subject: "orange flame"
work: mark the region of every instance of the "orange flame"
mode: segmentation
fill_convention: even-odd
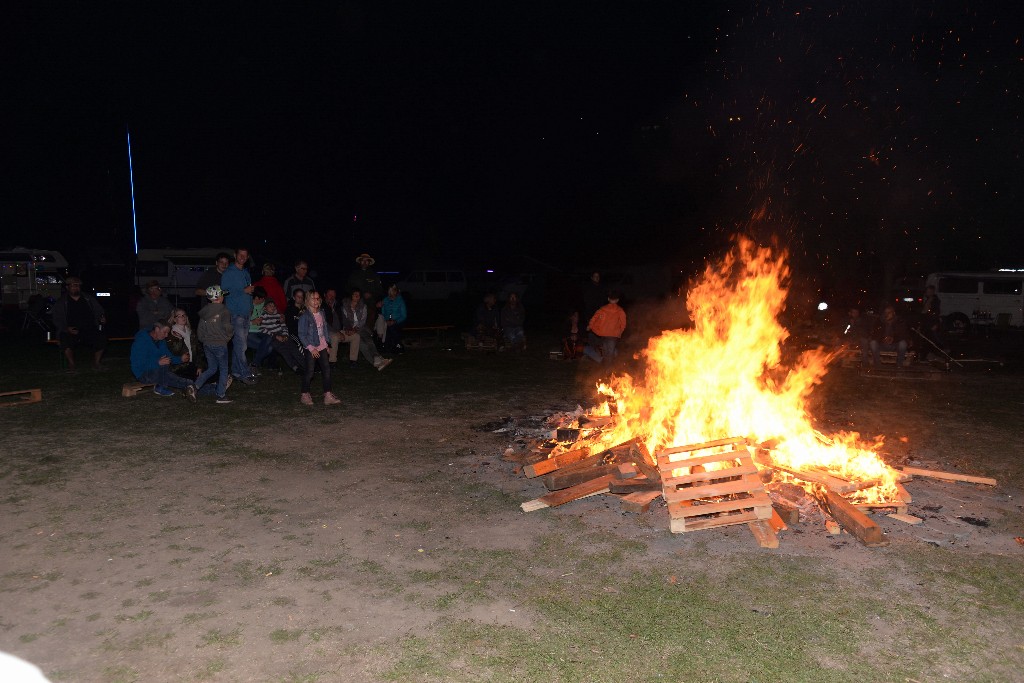
[[[833,355],[820,348],[804,352],[789,368],[782,364],[782,344],[790,334],[778,320],[785,307],[789,272],[784,251],[778,254],[739,237],[736,246],[720,263],[709,265],[687,295],[687,307],[694,327],[667,331],[651,339],[645,351],[646,373],[642,384],[627,375],[613,377],[598,390],[610,399],[601,409],[605,415],[613,411],[620,415],[615,427],[601,435],[602,443],[617,443],[639,436],[651,452],[667,447],[705,442],[726,437],[745,436],[752,444],[775,440],[771,458],[778,465],[794,470],[813,471],[864,484],[880,482],[850,496],[861,503],[897,500],[896,473],[876,454],[883,441],[868,444],[854,431],[825,436],[815,429],[806,407],[808,397],[826,373]]]

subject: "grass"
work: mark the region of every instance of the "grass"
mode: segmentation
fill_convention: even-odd
[[[836,565],[823,541],[820,553],[757,550],[747,538],[723,552],[718,531],[670,538],[650,515],[576,514],[567,509],[521,515],[510,478],[477,476],[465,463],[486,460],[496,472],[506,440],[478,428],[501,418],[586,403],[588,378],[577,379],[578,366],[517,355],[487,356],[429,350],[404,355],[388,372],[355,371],[338,379],[356,401],[337,412],[299,406],[295,378],[266,377],[221,410],[147,396],[126,400],[117,395],[123,368],[68,377],[56,371],[52,353],[0,345],[13,370],[2,383],[43,387],[44,404],[0,412],[7,448],[0,469],[0,512],[9,522],[0,539],[8,551],[0,592],[13,608],[0,615],[0,648],[54,661],[51,679],[141,681],[170,675],[197,680],[328,681],[344,670],[354,680],[435,681],[798,681],[1015,680],[1024,664],[1024,571],[1019,557],[907,543],[861,554],[854,566]],[[1023,441],[1017,379],[960,374],[935,383],[857,382],[829,375],[821,388],[821,419],[830,425],[890,436],[891,450],[1000,479],[1006,487],[1024,485],[1024,464],[1007,445]],[[991,533],[1014,534],[1022,517],[1011,512],[993,516]],[[92,656],[82,670],[61,659],[67,640]],[[477,532],[475,523],[505,532],[511,542]]]

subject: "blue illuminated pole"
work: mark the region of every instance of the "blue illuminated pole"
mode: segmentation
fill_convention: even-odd
[[[130,135],[130,129],[126,126],[130,180],[132,205],[133,223],[134,249],[136,256],[138,255],[138,240],[137,223],[135,201],[133,171],[131,150]]]

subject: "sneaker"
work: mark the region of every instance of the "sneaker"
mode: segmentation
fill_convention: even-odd
[[[391,359],[380,358],[378,363],[375,363],[375,366],[378,371],[381,371],[391,364],[394,361]]]
[[[349,368],[354,370],[357,366],[357,361],[351,360],[349,362]]]
[[[237,378],[242,382],[248,385],[252,385],[256,383],[256,378],[251,375],[246,376],[238,376]]]
[[[225,396],[219,396],[216,400],[217,405],[218,404],[227,404],[232,403],[232,399],[229,398]]]
[[[303,393],[300,398],[300,402],[305,405],[313,405],[312,397],[310,393]]]
[[[250,375],[257,377],[261,376],[260,367],[254,364],[250,364],[249,368],[250,370]]]
[[[189,401],[193,403],[193,404],[197,402],[197,390],[194,384],[189,384],[185,389],[185,394]]]
[[[324,396],[324,405],[336,405],[341,403],[340,399],[339,399],[331,392],[327,392]]]
[[[233,382],[234,378],[230,373],[227,377],[225,384],[225,391],[227,391],[231,386]]]
[[[174,395],[174,392],[164,387],[160,386],[155,386],[152,392],[159,396],[164,397],[169,397]]]

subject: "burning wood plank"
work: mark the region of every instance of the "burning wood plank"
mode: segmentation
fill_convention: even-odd
[[[660,472],[657,467],[657,459],[653,457],[643,441],[636,439],[631,447],[632,462],[649,480],[660,483],[661,477]]]
[[[576,500],[609,491],[609,483],[616,477],[613,475],[606,475],[563,490],[553,492],[535,499],[522,503],[521,507],[524,512],[529,512],[545,508],[558,506]]]
[[[773,469],[785,472],[796,478],[814,483],[821,484],[829,489],[838,493],[848,493],[878,485],[880,480],[872,480],[863,485],[858,482],[854,482],[832,475],[821,470],[811,469],[798,469],[775,463],[769,465]]]
[[[908,506],[900,500],[892,502],[862,503],[855,503],[854,507],[864,512],[873,512],[877,510],[893,510],[895,513],[906,514],[908,510]]]
[[[908,467],[903,467],[902,471],[907,474],[935,478],[950,481],[954,481],[981,484],[991,486],[997,486],[997,480],[993,478],[958,474],[956,473]]]
[[[834,491],[825,491],[821,497],[822,502],[841,525],[865,545],[869,547],[876,547],[888,545],[888,540],[884,538],[880,527],[852,504]]]

